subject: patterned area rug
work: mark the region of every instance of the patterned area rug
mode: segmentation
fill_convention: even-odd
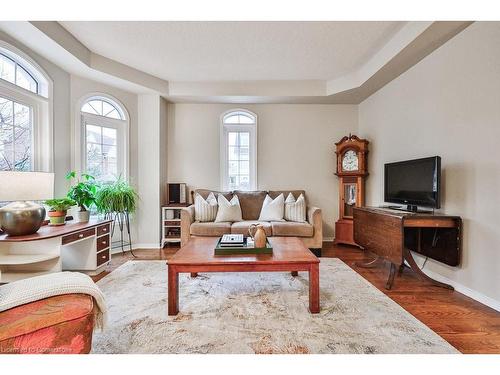
[[[321,312],[312,316],[308,311],[308,273],[301,273],[295,278],[288,273],[223,273],[201,274],[195,279],[186,274],[179,275],[180,313],[175,317],[167,316],[167,275],[165,261],[129,261],[98,282],[106,297],[110,313],[107,327],[104,332],[94,334],[93,353],[458,353],[453,347],[338,259],[322,258],[320,266]]]

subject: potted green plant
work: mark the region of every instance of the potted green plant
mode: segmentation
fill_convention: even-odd
[[[49,210],[48,214],[50,222],[50,225],[56,226],[65,224],[65,220],[67,212],[67,210],[76,204],[72,199],[66,198],[61,198],[57,199],[53,199],[45,201],[44,204],[48,206],[50,210]]]
[[[66,175],[66,179],[69,180],[76,179],[78,180],[75,185],[71,186],[66,196],[76,202],[80,209],[77,215],[79,222],[84,223],[88,222],[90,217],[90,208],[95,202],[97,189],[97,185],[94,177],[88,174],[82,174],[80,179],[76,178],[76,171],[71,171]]]
[[[113,182],[102,184],[98,190],[97,190],[95,203],[99,213],[107,214],[114,213],[132,213],[136,211],[138,195],[136,192],[128,183],[121,178]]]

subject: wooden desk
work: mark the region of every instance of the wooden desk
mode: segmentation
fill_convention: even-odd
[[[367,267],[374,265],[380,258],[391,262],[391,268],[386,288],[390,289],[393,283],[397,266],[402,273],[406,261],[412,270],[416,272],[418,276],[437,286],[453,289],[453,287],[435,280],[423,273],[414,260],[411,250],[435,260],[451,266],[459,266],[461,258],[462,219],[458,216],[438,215],[406,212],[382,208],[356,207],[354,211],[354,241],[363,248],[374,253],[378,256],[371,262],[359,265]]]
[[[0,284],[42,274],[67,270],[80,271],[91,274],[98,274],[109,261],[110,257],[110,227],[111,220],[92,220],[87,223],[80,223],[68,222],[63,226],[52,227],[47,225],[40,228],[37,233],[26,236],[16,236],[0,235]]]

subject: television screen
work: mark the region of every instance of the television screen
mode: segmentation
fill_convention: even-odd
[[[405,161],[385,164],[385,172],[384,197],[386,202],[428,207],[436,208],[440,208],[440,156]]]

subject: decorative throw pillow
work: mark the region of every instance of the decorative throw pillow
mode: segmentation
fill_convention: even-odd
[[[217,199],[216,201],[215,195],[211,192],[208,196],[206,201],[200,194],[196,193],[195,200],[195,220],[201,222],[210,222],[215,220],[217,214],[218,208]]]
[[[285,201],[285,212],[284,216],[286,221],[301,222],[306,222],[306,204],[305,199],[303,194],[300,194],[297,200],[294,197],[290,192]]]
[[[285,195],[281,194],[274,199],[274,200],[267,194],[263,203],[259,218],[259,221],[283,221],[284,209],[284,196]]]
[[[219,207],[215,221],[216,222],[233,222],[242,221],[242,213],[239,200],[237,195],[234,195],[229,202],[222,194],[218,194],[218,203]]]

